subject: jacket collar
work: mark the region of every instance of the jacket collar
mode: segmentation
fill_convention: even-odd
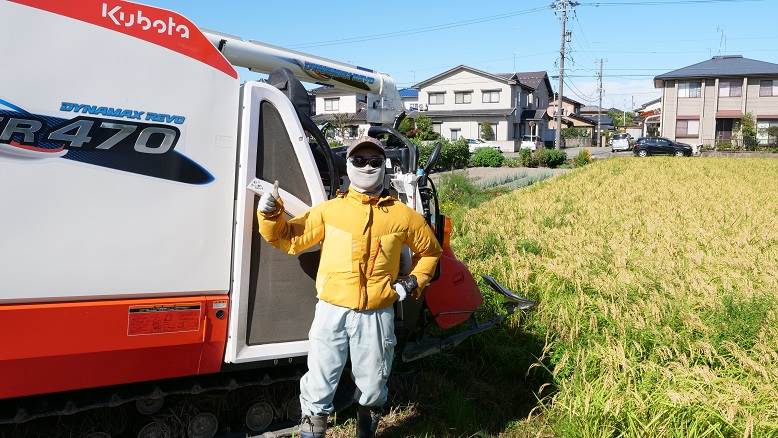
[[[338,192],[338,196],[354,200],[363,204],[372,204],[381,205],[387,202],[395,201],[395,199],[386,188],[379,194],[372,195],[364,194],[352,189],[350,189],[345,192]]]

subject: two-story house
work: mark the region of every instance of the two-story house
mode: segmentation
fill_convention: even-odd
[[[737,138],[741,120],[746,113],[751,113],[756,120],[759,143],[768,142],[767,127],[778,124],[778,64],[745,58],[739,55],[720,56],[654,77],[654,86],[662,90],[661,132],[664,137],[696,145],[709,145],[722,141],[731,141]]]
[[[418,90],[411,88],[403,88],[398,90],[398,92],[402,100],[404,107],[406,111],[418,111]]]
[[[575,128],[586,132],[586,137],[565,140],[565,147],[570,147],[591,146],[594,140],[596,125],[596,121],[586,117],[581,114],[581,110],[584,106],[584,104],[566,96],[562,96],[562,129],[569,128]],[[550,118],[548,124],[549,132],[555,136],[556,124],[555,116],[557,112],[558,98],[556,92],[547,109],[547,113]]]
[[[584,106],[584,104],[566,96],[562,96],[562,129],[569,127],[582,128],[589,130],[595,126],[597,123],[581,114],[581,110]],[[548,106],[547,113],[551,119],[548,123],[549,130],[556,130],[556,122],[555,118],[558,98],[555,92],[554,96]]]
[[[370,126],[366,119],[367,112],[366,107],[368,97],[364,94],[357,94],[328,87],[319,87],[310,91],[315,97],[314,113],[312,120],[317,123],[329,122],[332,126],[327,134],[338,141],[345,142],[366,135]]]
[[[460,65],[418,83],[413,87],[419,90],[418,98],[419,110],[432,119],[434,130],[443,137],[455,140],[461,137],[473,139],[482,138],[483,130],[480,125],[489,124],[493,135],[488,140],[500,146],[501,150],[508,152],[517,151],[522,136],[531,135],[541,140],[548,140],[547,129],[548,116],[546,111],[552,91],[547,72],[489,73],[464,65]]]
[[[661,97],[651,100],[632,111],[639,117],[642,129],[642,136],[658,136],[660,131],[661,115],[661,107],[662,109]]]

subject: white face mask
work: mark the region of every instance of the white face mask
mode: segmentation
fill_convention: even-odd
[[[385,167],[373,168],[369,164],[361,168],[355,167],[350,160],[347,160],[347,174],[350,180],[351,187],[360,193],[371,194],[375,194],[379,193],[383,190],[383,186],[385,173]]]

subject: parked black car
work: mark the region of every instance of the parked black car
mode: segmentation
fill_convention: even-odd
[[[663,155],[686,156],[691,156],[693,152],[692,146],[687,144],[675,142],[669,139],[662,137],[642,137],[637,140],[634,146],[633,153],[638,156],[643,157],[651,155]]]

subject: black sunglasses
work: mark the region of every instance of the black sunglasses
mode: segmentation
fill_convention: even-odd
[[[358,168],[362,168],[369,164],[372,168],[381,168],[384,164],[384,157],[364,157],[354,156],[349,158],[349,159],[354,166]]]

